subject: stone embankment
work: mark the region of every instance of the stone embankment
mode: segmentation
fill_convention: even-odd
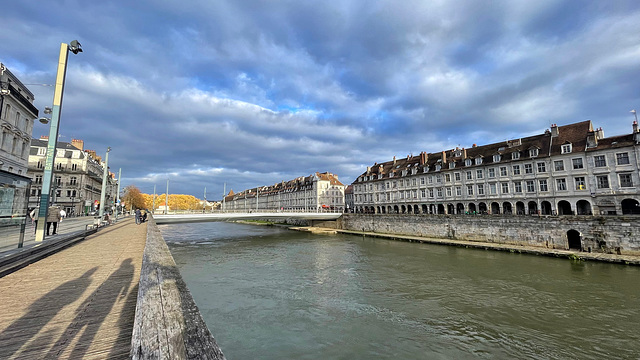
[[[632,264],[640,264],[640,217],[634,216],[601,217],[569,216],[484,216],[381,214],[344,214],[340,220],[331,222],[327,221],[309,223],[314,232],[319,232],[318,228],[332,229],[336,232],[379,237],[415,242],[432,243],[564,257]],[[311,230],[298,221],[291,224],[302,226],[302,230]]]

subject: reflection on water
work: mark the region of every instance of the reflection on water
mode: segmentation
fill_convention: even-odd
[[[557,359],[640,358],[640,268],[636,267],[568,260],[498,252],[339,235],[315,235],[268,227],[221,223],[160,225],[162,232],[204,318],[228,359],[446,359],[485,358]]]

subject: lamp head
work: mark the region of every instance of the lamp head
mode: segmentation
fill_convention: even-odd
[[[44,108],[44,113],[47,114],[51,114],[52,112],[52,108],[47,106],[47,107]]]
[[[43,124],[48,124],[48,123],[50,119],[45,117],[41,117],[39,118],[39,122],[41,122]]]
[[[83,52],[81,45],[77,40],[73,40],[68,46],[68,50],[74,53],[74,54],[78,54],[79,52]]]

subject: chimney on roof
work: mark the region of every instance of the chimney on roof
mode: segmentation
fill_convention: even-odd
[[[393,165],[396,165],[396,158],[394,155],[393,160]]]
[[[603,139],[604,137],[604,131],[602,127],[598,127],[600,128],[596,129],[596,135],[598,140]]]
[[[633,124],[633,132],[634,134],[639,132],[638,126],[638,122],[636,121],[634,121]]]
[[[371,171],[371,167],[367,166],[367,175],[370,175]]]
[[[380,163],[378,173],[381,174],[383,173],[383,165],[381,164]]]
[[[467,152],[465,148],[462,148],[462,158],[465,159],[467,158]]]
[[[552,124],[551,127],[551,136],[554,137],[558,137],[559,133],[558,130],[558,126],[556,124]]]
[[[82,151],[83,151],[83,147],[84,143],[83,140],[76,139],[72,139],[71,144],[75,147]]]
[[[427,161],[427,153],[423,151],[423,152],[420,153],[420,165],[425,165]]]
[[[472,146],[473,148],[477,147],[477,144],[474,143]]]
[[[444,151],[442,151],[442,163],[444,167],[444,164],[446,164],[446,152]]]
[[[41,135],[40,138],[42,140],[48,140],[49,137],[46,135]]]

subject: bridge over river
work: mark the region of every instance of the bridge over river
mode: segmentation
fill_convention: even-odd
[[[159,214],[154,215],[155,222],[158,224],[177,223],[201,222],[222,221],[247,220],[280,220],[289,219],[312,220],[325,221],[336,220],[342,216],[342,213],[318,212],[220,212],[218,213],[203,213],[181,214],[169,214],[165,215]]]

